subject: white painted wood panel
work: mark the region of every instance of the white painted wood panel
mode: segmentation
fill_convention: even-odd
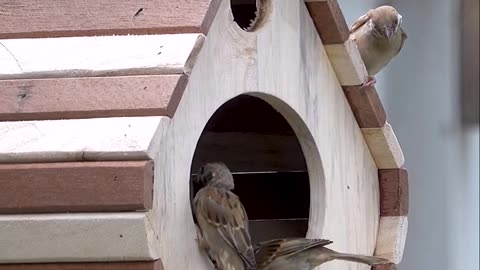
[[[16,39],[0,40],[0,79],[62,77],[78,77],[159,74],[190,73],[194,60],[204,41],[204,36],[200,34],[168,34],[164,35],[137,35],[115,36],[78,37],[22,39]]]

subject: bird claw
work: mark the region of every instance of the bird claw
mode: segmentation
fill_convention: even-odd
[[[365,83],[364,82],[362,86],[365,87],[371,87],[375,85],[376,84],[376,80],[375,77],[371,76],[369,76],[368,75],[367,80]]]

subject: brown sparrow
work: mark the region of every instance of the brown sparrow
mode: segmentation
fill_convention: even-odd
[[[377,82],[373,76],[376,74],[390,62],[401,50],[407,37],[407,35],[401,27],[402,21],[402,17],[392,6],[382,6],[372,9],[362,16],[351,26],[350,35],[350,39],[354,40],[358,48],[367,70],[369,76],[367,81],[363,86],[372,86]]]
[[[198,241],[201,248],[205,249],[210,259],[217,269],[222,270],[247,270],[256,269],[256,264],[248,226],[248,219],[245,210],[238,197],[230,191],[234,188],[234,182],[232,174],[226,165],[220,162],[208,163],[200,168],[195,182],[203,186],[196,194],[193,201],[193,209],[194,215],[198,224]]]
[[[255,249],[256,260],[258,264],[258,269],[263,270],[310,270],[324,263],[334,260],[342,260],[371,265],[371,266],[389,263],[387,259],[369,256],[340,253],[324,247],[333,242],[328,240],[320,239],[291,238],[289,239],[277,239],[259,243]]]

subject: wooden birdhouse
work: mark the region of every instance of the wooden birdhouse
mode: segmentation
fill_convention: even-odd
[[[0,1],[0,269],[44,270],[59,269],[197,270],[213,269],[204,252],[198,248],[190,203],[195,190],[190,181],[202,164],[209,161],[223,161],[230,167],[235,179],[235,190],[248,212],[253,241],[292,236],[333,239],[332,248],[338,251],[383,256],[397,264],[401,261],[407,228],[408,196],[407,176],[402,152],[374,88],[361,86],[368,76],[355,44],[348,38],[349,32],[340,8],[335,0],[278,0],[92,1],[26,1]],[[324,269],[370,269],[363,265],[336,261],[326,264]]]

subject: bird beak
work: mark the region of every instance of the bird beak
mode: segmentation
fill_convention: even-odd
[[[385,36],[386,36],[389,41],[393,35],[395,31],[395,30],[389,27],[385,27],[384,32],[385,30]]]

